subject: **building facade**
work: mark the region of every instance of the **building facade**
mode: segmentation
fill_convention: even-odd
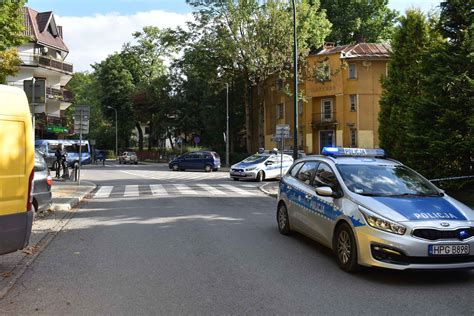
[[[297,108],[298,118],[298,147],[310,154],[319,154],[323,146],[337,146],[375,148],[379,146],[378,133],[378,127],[379,101],[382,93],[381,78],[386,75],[390,47],[385,44],[358,43],[353,45],[337,46],[325,46],[323,50],[309,56],[304,74],[305,79],[299,86],[300,94],[304,95],[304,101],[300,101]],[[267,80],[264,89],[264,144],[266,148],[277,147],[274,138],[275,129],[277,124],[286,124],[290,125],[292,136],[294,128],[294,105],[292,97],[292,82],[283,82],[275,76]],[[293,139],[288,139],[285,148],[293,148]]]
[[[25,34],[30,38],[29,42],[19,47],[18,50],[22,63],[17,74],[7,78],[7,84],[25,89],[30,100],[31,109],[35,120],[35,133],[37,138],[57,138],[68,133],[64,112],[72,103],[72,94],[64,88],[72,77],[73,71],[73,65],[65,61],[69,51],[64,41],[62,27],[57,25],[54,17],[53,12],[38,12],[30,8],[24,7]]]

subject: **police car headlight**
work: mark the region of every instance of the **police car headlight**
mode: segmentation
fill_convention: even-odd
[[[359,206],[359,210],[360,210],[369,226],[384,231],[400,235],[404,235],[406,231],[406,229],[403,225],[372,215],[370,215],[365,212]]]
[[[258,168],[255,167],[251,167],[251,168],[244,169],[247,171],[252,171]]]

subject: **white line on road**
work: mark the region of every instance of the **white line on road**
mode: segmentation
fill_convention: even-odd
[[[110,195],[113,189],[113,186],[101,186],[97,192],[96,191],[95,197],[98,198],[108,198]]]
[[[125,188],[124,197],[138,197],[139,195],[139,189],[138,185],[127,185]]]
[[[176,188],[181,194],[195,195],[199,194],[197,192],[193,190],[188,186],[184,184],[174,184],[174,185]]]
[[[226,193],[209,185],[205,184],[196,184],[196,186],[198,186],[202,188],[208,192],[217,195],[225,195]]]
[[[168,194],[166,190],[163,185],[159,184],[155,184],[157,185],[150,185],[150,188],[153,196],[164,196]]]
[[[232,185],[224,184],[222,184],[218,185],[229,190],[237,193],[243,195],[255,195],[254,193],[244,190],[243,190]]]

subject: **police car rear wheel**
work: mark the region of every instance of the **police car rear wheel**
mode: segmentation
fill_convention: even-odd
[[[286,206],[283,203],[278,206],[277,213],[277,219],[279,232],[284,235],[290,235],[291,232],[290,229],[288,214]]]
[[[263,171],[259,171],[257,174],[256,179],[257,182],[262,182],[264,178],[264,174]]]
[[[335,245],[334,249],[336,253],[337,262],[341,269],[347,272],[355,272],[359,271],[361,267],[357,264],[357,248],[354,236],[351,229],[349,225],[343,222],[337,229],[335,236]]]

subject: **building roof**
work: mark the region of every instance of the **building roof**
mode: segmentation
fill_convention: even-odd
[[[334,46],[326,46],[320,51],[312,55],[318,56],[335,54],[339,53],[341,59],[388,59],[390,56],[390,52],[391,48],[389,44],[375,43],[358,43],[356,44],[347,45],[332,47]]]
[[[53,12],[50,11],[46,12],[39,12],[25,6],[24,10],[24,14],[25,20],[24,20],[26,31],[25,29],[25,34],[33,37],[33,41],[34,41],[42,45],[57,49],[65,52],[69,52],[68,48],[64,42],[62,36],[62,31],[61,27],[57,26],[54,17]]]

